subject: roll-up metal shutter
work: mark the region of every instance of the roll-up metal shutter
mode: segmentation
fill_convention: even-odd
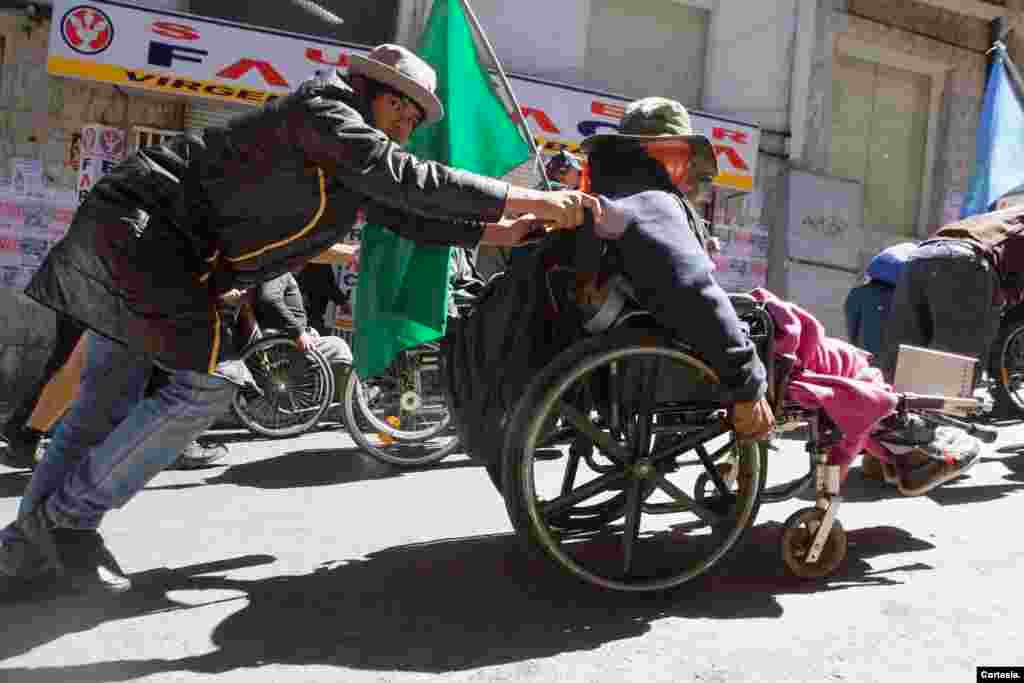
[[[200,99],[191,99],[186,109],[185,116],[185,132],[197,134],[206,128],[225,126],[234,116],[253,110],[249,106],[232,106],[212,100]]]

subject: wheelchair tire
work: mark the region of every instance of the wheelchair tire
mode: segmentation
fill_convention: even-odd
[[[240,423],[256,434],[271,438],[287,438],[300,435],[312,429],[321,419],[330,406],[335,392],[334,375],[331,367],[322,354],[315,350],[300,352],[294,340],[284,336],[271,336],[261,339],[244,350],[242,357],[263,395],[257,396],[245,391],[237,391],[232,403],[232,411]],[[287,399],[288,407],[282,409],[282,403]]]
[[[667,376],[654,371],[664,362],[698,380],[693,385],[719,383],[713,372],[698,358],[670,340],[662,330],[624,328],[578,342],[558,356],[530,384],[513,413],[506,434],[501,471],[505,504],[518,536],[530,550],[569,575],[603,589],[638,592],[670,590],[709,571],[739,545],[756,518],[766,477],[766,451],[761,444],[738,444],[725,423],[722,403],[666,403],[664,410],[654,409],[639,389],[632,405],[624,399],[618,406],[645,405],[652,411],[647,428],[634,427],[632,414],[623,422],[647,437],[648,447],[640,449],[645,437],[616,436],[612,425],[607,433],[595,434],[614,420],[573,409],[564,398],[589,381],[592,386],[607,379],[587,380],[589,374],[607,370],[605,377],[621,376],[622,396],[628,395],[629,362],[638,361],[652,383]],[[544,425],[559,414],[572,421],[604,443],[619,441],[618,454],[632,453],[631,463],[610,457],[598,477],[574,489],[578,470],[562,475],[560,489],[553,499],[543,495],[536,484],[555,484],[559,477],[537,478],[537,467],[552,467],[552,462],[539,462],[534,458]],[[694,479],[709,471],[726,451],[740,468],[732,489],[725,483],[719,496],[707,496],[700,506],[689,495],[696,483],[680,486],[668,479],[692,465]],[[693,512],[697,523],[675,524],[660,530],[639,532],[644,518]],[[602,505],[588,506],[604,518],[588,514],[577,520],[574,516],[579,504],[598,495],[611,495]],[[622,529],[615,529],[610,513],[616,505],[622,507],[616,518],[626,517]],[[673,409],[685,435],[669,434]],[[705,445],[724,438],[726,444],[711,457]],[[688,553],[697,555],[693,563],[681,568],[676,562]],[[603,531],[585,528],[594,518],[603,521]],[[679,457],[700,451],[699,459],[679,463]],[[651,560],[648,572],[635,568],[636,562]],[[609,553],[621,552],[621,564],[608,558]],[[669,503],[657,503],[654,497],[667,493]],[[684,537],[689,528],[705,536]]]
[[[367,391],[367,384],[362,381],[354,370],[349,375],[342,399],[343,420],[351,437],[364,452],[380,461],[399,467],[420,467],[438,462],[457,450],[460,442],[450,425],[450,415],[446,415],[439,423],[426,429],[407,431],[387,421],[394,416],[389,415],[382,419],[376,415]]]
[[[997,415],[1009,417],[1024,417],[1024,314],[1018,313],[1003,320],[997,339],[993,347],[989,370],[993,398]]]

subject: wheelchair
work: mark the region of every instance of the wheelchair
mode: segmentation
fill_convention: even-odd
[[[351,437],[368,454],[384,462],[401,467],[416,467],[438,462],[454,452],[460,444],[453,428],[442,385],[441,373],[442,356],[439,344],[429,343],[402,352],[387,370],[379,376],[361,379],[355,371],[350,372],[342,399],[343,419]]]
[[[331,367],[323,355],[314,349],[301,352],[292,338],[276,331],[257,329],[241,357],[255,380],[255,387],[237,391],[231,407],[232,413],[241,424],[258,435],[276,439],[294,437],[305,433],[317,425],[332,404],[335,391],[335,378]]]
[[[659,327],[651,314],[632,305],[627,292],[610,298],[596,317],[604,321],[550,362],[529,384],[506,421],[500,467],[489,466],[489,473],[504,498],[510,521],[529,550],[575,578],[602,589],[639,592],[669,590],[701,576],[723,561],[743,540],[763,504],[787,500],[813,490],[816,504],[795,512],[785,523],[779,550],[786,568],[799,578],[822,578],[840,567],[847,552],[846,535],[836,515],[840,506],[840,467],[829,462],[829,447],[842,436],[822,410],[804,408],[785,399],[791,368],[774,357],[774,324],[764,306],[748,295],[729,296],[769,372],[768,396],[781,431],[807,425],[810,469],[798,479],[768,487],[766,445],[737,441],[728,421],[730,404],[715,373],[694,350]],[[903,395],[897,415],[913,412],[941,424],[954,424],[991,442],[996,434],[945,416],[942,411],[978,407],[973,399]]]

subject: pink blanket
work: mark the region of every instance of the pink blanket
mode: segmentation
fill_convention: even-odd
[[[797,305],[780,299],[766,289],[756,289],[750,295],[764,303],[776,326],[775,345],[776,355],[794,360],[793,372],[787,390],[787,398],[806,408],[822,408],[844,435],[831,452],[832,463],[846,468],[866,446],[871,433],[879,421],[895,411],[899,397],[884,380],[880,371],[869,364],[870,354],[846,342],[826,335],[823,325],[811,314]]]

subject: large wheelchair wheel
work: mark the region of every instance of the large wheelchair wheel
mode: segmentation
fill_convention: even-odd
[[[272,438],[284,438],[297,436],[306,432],[316,425],[330,406],[335,392],[334,375],[327,360],[316,349],[302,353],[291,338],[279,336],[265,338],[251,345],[243,352],[242,359],[252,374],[258,391],[245,390],[237,392],[232,404],[232,411],[241,424],[257,434]]]
[[[573,576],[598,587],[624,591],[654,591],[674,588],[708,571],[736,546],[755,520],[766,475],[765,451],[759,444],[738,444],[730,430],[715,374],[703,362],[656,330],[621,329],[578,343],[558,356],[529,386],[509,420],[501,470],[504,497],[512,523],[528,547]],[[576,434],[565,444],[565,426]],[[552,459],[551,448],[561,450],[562,457]],[[735,474],[723,477],[726,463]]]
[[[997,406],[1007,415],[1024,415],[1024,315],[1019,310],[1003,319],[990,361],[989,373],[992,384],[992,394]]]
[[[363,380],[353,371],[350,375],[343,395],[343,414],[345,423],[352,438],[366,453],[384,462],[401,467],[416,467],[438,462],[455,451],[460,446],[450,416],[442,383],[441,355],[437,346],[432,344],[403,352],[384,374]]]

